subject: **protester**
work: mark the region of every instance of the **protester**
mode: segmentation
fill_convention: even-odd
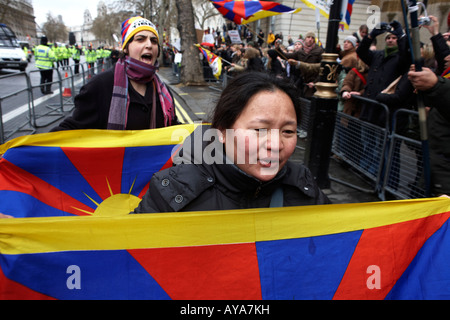
[[[340,96],[344,99],[344,103],[343,112],[353,117],[359,118],[361,110],[361,106],[359,102],[351,98],[354,96],[359,96],[363,94],[365,86],[367,82],[367,78],[368,72],[369,67],[362,61],[359,58],[357,61],[357,66],[349,70],[343,82],[343,85],[340,91]]]
[[[401,24],[395,20],[389,25],[383,22],[381,26],[373,29],[370,34],[363,39],[357,49],[358,57],[369,66],[369,70],[367,78],[367,83],[364,93],[364,97],[375,101],[376,97],[393,82],[407,71],[411,62],[410,56],[407,47],[407,41],[404,35]],[[375,134],[370,127],[364,127],[362,130],[363,155],[365,156],[361,159],[361,167],[373,175],[377,174],[379,167],[379,163],[381,158],[380,151],[382,147],[382,140],[380,136]],[[381,127],[385,127],[387,122],[387,112],[381,104],[365,102],[362,107],[360,119]],[[370,50],[371,42],[378,36],[387,32],[385,39],[386,44],[385,49],[374,51]]]
[[[297,46],[292,54],[286,53],[279,54],[282,59],[287,59],[290,64],[294,65],[298,63],[298,61],[312,64],[316,63],[320,63],[322,59],[323,48],[317,45],[315,41],[316,40],[314,32],[311,31],[307,33],[304,41],[297,40]],[[301,91],[300,95],[306,98],[311,98],[315,91],[315,82],[317,82],[319,77],[319,73],[310,72],[307,74],[302,73],[302,77],[301,84],[303,84],[303,88],[298,87]],[[291,59],[296,61],[289,60]]]
[[[48,40],[46,36],[42,36],[40,41],[40,45],[35,48],[35,65],[40,71],[40,89],[42,94],[52,94],[51,88],[53,80],[53,64],[56,60],[53,50],[48,46]]]
[[[245,49],[245,52],[243,56],[244,61],[243,65],[232,63],[231,65],[234,71],[240,72],[247,71],[261,72],[265,71],[264,64],[260,55],[260,53],[257,49],[249,47],[249,48]]]
[[[273,46],[275,42],[275,36],[272,30],[271,30],[268,35],[267,42],[267,46],[268,44],[269,48]]]
[[[433,17],[431,26],[427,28],[432,35],[431,39],[435,48],[442,48],[442,51],[436,53],[438,72],[442,72],[442,75],[438,75],[430,69],[425,67],[420,71],[415,71],[415,65],[411,66],[411,70],[408,74],[408,77],[414,87],[421,92],[424,104],[429,109],[427,115],[427,128],[429,147],[431,179],[431,189],[432,195],[438,196],[443,194],[450,195],[450,91],[450,79],[443,77],[445,73],[450,67],[450,48],[445,46],[445,40],[439,32],[439,24],[436,18]]]
[[[271,76],[283,78],[286,77],[286,71],[284,67],[280,61],[278,55],[276,51],[272,49],[271,49],[267,51],[267,52],[269,59],[268,58],[267,70]]]
[[[237,75],[223,91],[214,111],[211,128],[217,137],[203,146],[204,150],[214,147],[216,161],[185,162],[154,174],[150,182],[149,189],[134,213],[218,210],[271,207],[272,198],[282,200],[275,206],[293,206],[323,204],[331,203],[318,187],[309,170],[304,165],[288,161],[295,149],[297,141],[296,131],[299,114],[298,100],[295,87],[287,82],[264,73],[251,72]]]
[[[367,25],[365,24],[361,24],[358,30],[358,32],[353,33],[353,35],[356,39],[358,45],[361,42],[364,37],[368,35],[369,29]]]
[[[344,40],[344,48],[339,54],[340,63],[346,73],[357,65],[357,57],[356,50],[357,42],[355,37],[353,36],[347,36]]]
[[[157,73],[158,67],[157,58],[160,52],[159,36],[155,26],[148,20],[141,17],[133,17],[123,22],[122,29],[123,56],[117,62],[114,67],[94,77],[83,87],[75,98],[75,108],[73,114],[51,131],[74,129],[99,129],[136,130],[158,128],[173,125],[178,123],[175,110],[173,97],[168,88],[160,79]]]

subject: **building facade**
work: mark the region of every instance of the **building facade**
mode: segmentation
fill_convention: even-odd
[[[35,44],[37,36],[37,29],[35,21],[34,11],[33,6],[30,0],[19,0],[13,1],[7,6],[5,4],[1,4],[2,8],[1,9],[2,16],[3,18],[1,22],[9,26],[14,32],[20,41],[28,41],[31,45]]]

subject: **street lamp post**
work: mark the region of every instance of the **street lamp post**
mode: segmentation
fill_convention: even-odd
[[[317,90],[311,99],[310,124],[308,131],[308,138],[305,153],[305,163],[308,167],[313,175],[319,187],[325,189],[330,188],[330,181],[328,173],[330,160],[332,143],[335,125],[338,101],[336,92],[338,69],[339,65],[337,61],[338,55],[336,52],[337,40],[337,35],[341,18],[341,8],[342,0],[334,0],[330,10],[325,53],[322,54],[322,58],[320,70],[320,80],[315,84]]]

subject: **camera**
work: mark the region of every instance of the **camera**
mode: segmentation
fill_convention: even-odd
[[[388,31],[391,31],[392,30],[392,26],[386,23],[381,23],[378,27],[377,25],[377,29]]]
[[[427,26],[431,24],[431,21],[429,17],[420,17],[419,19],[418,17],[418,22],[419,26],[427,25]]]

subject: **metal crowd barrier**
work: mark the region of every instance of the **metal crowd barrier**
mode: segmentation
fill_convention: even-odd
[[[75,64],[53,68],[53,81],[50,83],[59,99],[56,103],[48,103],[42,107],[37,96],[41,96],[40,89],[41,87],[39,69],[2,76],[0,78],[0,86],[2,81],[9,81],[14,77],[19,77],[23,82],[19,84],[20,88],[12,93],[0,94],[0,143],[2,144],[19,132],[29,132],[29,134],[34,134],[38,128],[46,127],[48,125],[61,119],[74,108],[74,98],[79,92],[82,86],[86,84],[95,74],[103,72],[112,66],[111,59],[104,59],[102,64],[96,64],[97,72],[90,67],[88,63],[80,63],[78,67],[79,72],[75,74]],[[26,121],[19,125],[15,125],[13,130],[9,130],[5,129],[5,122],[10,119],[4,119],[5,115],[3,113],[4,106],[13,106],[17,108],[17,101],[12,101],[14,97],[21,94],[27,94],[26,100],[28,107]]]
[[[27,73],[23,72],[8,75],[0,76],[0,86],[5,89],[8,85],[7,82],[11,83],[11,78],[18,78],[23,81],[24,88],[11,92],[7,94],[3,94],[0,98],[0,143],[2,144],[10,137],[18,132],[27,132],[30,134],[36,133],[36,129],[30,125],[29,121],[22,122],[21,124],[14,126],[14,129],[10,130],[6,130],[5,123],[10,119],[5,119],[6,115],[7,116],[11,114],[5,115],[3,112],[3,106],[8,105],[9,100],[22,94],[26,94],[27,96],[28,107],[27,110],[29,119],[31,116],[32,108],[30,102],[32,99],[32,93],[30,87],[30,79]],[[12,100],[9,104],[15,104]]]
[[[420,139],[420,130],[418,127],[418,112],[413,110],[399,109],[394,113],[393,120],[393,130],[390,136],[390,140],[388,158],[384,180],[383,190],[395,195],[398,199],[419,198],[426,197],[426,193],[423,163],[423,158],[422,147]],[[406,121],[406,128],[399,127],[399,119],[403,117]]]
[[[335,130],[332,148],[332,153],[353,168],[356,174],[360,174],[370,187],[366,188],[352,184],[347,181],[336,179],[330,175],[330,179],[364,192],[376,193],[381,200],[386,200],[386,192],[398,199],[419,198],[425,196],[424,180],[422,176],[423,170],[421,142],[403,135],[397,129],[398,117],[406,114],[412,117],[417,117],[417,112],[400,108],[393,116],[392,130],[389,123],[390,115],[387,106],[370,99],[356,96],[356,99],[380,106],[386,117],[384,127],[377,126],[341,112],[337,112]]]

